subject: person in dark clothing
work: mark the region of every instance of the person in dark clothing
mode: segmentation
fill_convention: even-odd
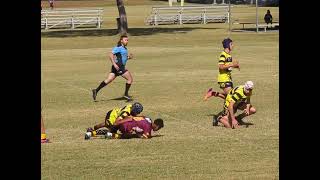
[[[267,10],[267,12],[264,17],[265,23],[267,23],[267,28],[269,23],[270,24],[272,25],[272,22],[273,18],[270,12],[270,10]]]

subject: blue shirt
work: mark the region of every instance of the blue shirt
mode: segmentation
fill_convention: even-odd
[[[125,66],[128,59],[128,53],[127,48],[123,47],[124,46],[120,46],[118,47],[114,47],[112,50],[112,54],[116,55],[117,58],[116,58],[115,62],[119,65],[123,65]]]

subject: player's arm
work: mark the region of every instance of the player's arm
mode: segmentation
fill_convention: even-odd
[[[220,63],[220,60],[219,62],[218,66],[219,64],[219,69],[222,70],[226,70],[230,68],[231,67],[235,68],[239,68],[240,70],[240,67],[238,61],[234,61],[233,63],[228,64]]]
[[[232,68],[232,64],[227,64],[229,65],[223,64],[219,64],[219,69],[221,70],[225,70],[230,68],[231,66]]]
[[[221,55],[219,59],[218,66],[219,66],[219,70],[225,70],[233,66],[231,65],[233,64],[226,64],[226,60],[225,56]]]
[[[143,139],[150,139],[152,137],[151,134],[151,129],[150,128],[144,127],[143,130],[144,130],[141,137]]]
[[[119,69],[119,67],[116,63],[115,60],[116,56],[112,53],[110,53],[109,56],[109,58],[112,64],[118,72]]]
[[[133,59],[133,54],[131,53],[129,53],[127,57],[129,59],[127,60],[132,59]]]
[[[151,138],[151,134],[147,133],[143,133],[145,134],[142,134],[141,138],[144,139],[150,139]]]
[[[123,119],[120,117],[118,117],[115,122],[114,125],[117,126],[122,124],[126,122],[133,121],[133,118],[131,117],[126,117]]]
[[[138,115],[136,116],[131,117],[134,118],[132,119],[136,121],[145,120],[146,117],[143,115]]]
[[[245,111],[246,115],[249,115],[250,111],[251,104],[250,100],[250,96],[246,101],[246,107]]]
[[[151,137],[152,136],[148,133],[138,133],[136,134],[139,138],[144,139],[150,139]]]
[[[144,139],[148,139],[152,137],[151,134],[151,129],[145,126],[141,126],[143,127],[138,127],[134,129],[132,130],[134,130],[136,135],[140,138]]]
[[[109,54],[109,58],[112,64],[116,69],[118,71],[119,70],[119,66],[116,64],[115,60],[116,58],[114,50]]]
[[[238,125],[238,121],[236,120],[234,112],[234,107],[233,109],[235,102],[236,101],[231,100],[228,107],[229,114],[231,118],[232,124],[232,128],[234,128]]]
[[[219,61],[218,65],[220,70],[226,70],[230,68],[231,67],[235,68],[239,68],[239,64],[238,61],[232,62],[234,63],[227,64],[226,65],[224,60],[219,60]]]
[[[240,72],[240,68],[239,61],[235,60],[234,59],[232,64],[233,66],[231,67],[235,68],[239,68],[238,69]]]

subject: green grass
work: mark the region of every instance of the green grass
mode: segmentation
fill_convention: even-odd
[[[128,17],[130,32],[128,50],[134,54],[134,59],[129,61],[127,67],[133,73],[134,82],[129,93],[144,105],[144,114],[154,118],[163,118],[166,126],[155,134],[159,136],[149,140],[132,139],[128,140],[105,140],[99,139],[84,141],[84,133],[86,128],[102,121],[107,111],[115,107],[123,107],[127,102],[112,100],[123,95],[125,82],[120,76],[111,84],[100,91],[97,98],[98,102],[93,102],[90,88],[96,88],[110,70],[110,62],[107,55],[118,40],[118,35],[109,34],[114,24],[106,24],[102,30],[79,30],[75,33],[62,36],[64,31],[48,34],[43,33],[41,41],[42,64],[41,68],[42,76],[41,97],[47,135],[53,143],[41,145],[41,171],[42,179],[235,179],[279,179],[279,71],[278,32],[257,33],[253,32],[227,32],[228,24],[186,25],[161,26],[157,29],[143,25],[143,18],[150,9],[152,5],[135,5],[126,7],[127,12],[138,15],[134,18]],[[258,113],[245,119],[255,125],[232,130],[219,127],[212,127],[211,123],[212,115],[221,110],[223,100],[213,97],[206,102],[201,101],[205,92],[210,86],[217,90],[217,61],[221,49],[221,40],[229,36],[234,40],[235,48],[231,55],[240,62],[241,71],[233,70],[234,84],[239,85],[250,79],[256,84],[252,101]],[[255,17],[254,8],[248,8],[247,15]],[[233,11],[244,11],[242,6]],[[117,9],[112,6],[106,6],[105,9]],[[112,15],[109,19],[115,19],[117,15]]]

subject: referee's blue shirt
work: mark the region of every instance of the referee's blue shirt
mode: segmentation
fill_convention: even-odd
[[[112,54],[116,55],[117,56],[116,61],[117,64],[120,59],[121,59],[123,65],[125,66],[128,59],[128,52],[126,48],[122,46],[117,46],[119,47],[114,47],[112,50]]]

